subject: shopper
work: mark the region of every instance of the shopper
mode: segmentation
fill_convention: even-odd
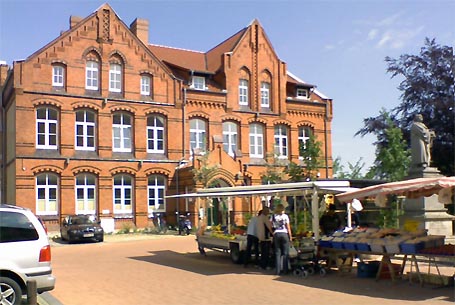
[[[320,224],[321,233],[324,235],[330,235],[332,234],[336,231],[342,228],[342,222],[341,218],[335,211],[336,209],[334,204],[329,204],[328,209],[323,215],[320,220],[319,224]]]
[[[262,211],[263,210],[259,211],[257,216],[252,217],[249,222],[247,229],[247,243],[246,256],[244,260],[244,265],[245,269],[248,266],[251,256],[252,247],[254,247],[255,255],[255,265],[258,265],[259,261],[259,242],[257,230],[257,224],[258,216],[260,216],[262,212]]]
[[[280,275],[281,273],[286,274],[288,273],[289,257],[289,252],[290,242],[292,242],[292,235],[289,216],[284,212],[284,205],[280,203],[276,205],[274,213],[272,216],[272,226],[274,230],[273,239],[275,258],[276,275]]]
[[[257,223],[257,236],[259,240],[260,248],[261,251],[260,256],[260,267],[265,270],[269,267],[269,263],[271,243],[271,238],[273,234],[272,226],[271,222],[269,218],[270,211],[268,207],[264,207],[262,211],[261,215],[258,216]]]

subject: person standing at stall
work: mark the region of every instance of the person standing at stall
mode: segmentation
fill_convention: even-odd
[[[290,244],[292,241],[292,235],[289,216],[284,212],[284,206],[281,202],[275,206],[274,214],[272,216],[272,226],[274,230],[273,237],[273,243],[274,247],[275,259],[276,275],[280,275],[281,273],[286,274],[288,273],[289,252]]]
[[[259,262],[259,242],[257,229],[257,225],[258,217],[262,214],[262,210],[260,211],[259,211],[257,216],[252,217],[249,222],[247,229],[247,241],[246,256],[244,260],[244,265],[245,269],[248,265],[251,257],[251,252],[253,247],[254,247],[255,255],[255,264],[257,265]]]
[[[342,220],[340,216],[335,212],[336,208],[334,204],[329,204],[328,209],[323,215],[320,219],[320,228],[323,235],[330,235],[332,234],[336,231],[342,228]]]
[[[271,236],[273,235],[272,224],[269,218],[270,211],[268,207],[264,207],[262,211],[261,215],[258,216],[257,223],[257,232],[261,251],[260,258],[260,267],[265,270],[269,267],[269,262],[271,243]]]

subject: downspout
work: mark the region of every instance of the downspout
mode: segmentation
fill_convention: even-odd
[[[183,94],[182,113],[182,153],[181,158],[182,160],[185,156],[185,149],[186,145],[185,140],[186,126],[185,122],[186,114],[186,97],[187,89],[185,88],[183,88]]]
[[[328,176],[329,171],[328,162],[328,144],[327,137],[328,139],[327,130],[328,112],[327,107],[328,109],[328,102],[326,99],[325,108],[324,126],[325,152],[325,160],[326,174],[326,178],[330,178]]]
[[[0,96],[1,118],[1,139],[2,143],[0,144],[2,149],[1,148],[1,152],[2,160],[1,158],[0,179],[0,203],[5,203],[6,185],[5,181],[6,169],[5,171],[6,163],[6,127],[5,120],[6,116],[5,112],[6,110],[3,104],[3,93],[4,85],[2,85],[2,88]]]

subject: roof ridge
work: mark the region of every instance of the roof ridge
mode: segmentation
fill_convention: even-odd
[[[151,46],[167,48],[176,50],[180,50],[185,51],[197,53],[206,54],[206,52],[194,50],[187,49],[175,47],[168,46],[156,44],[148,44]]]

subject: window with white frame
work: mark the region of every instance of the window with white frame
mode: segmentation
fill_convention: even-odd
[[[161,116],[155,115],[151,115],[147,117],[147,153],[164,153],[164,138],[165,134],[164,125],[164,120]]]
[[[132,179],[129,175],[119,174],[114,177],[113,195],[114,199],[114,213],[119,214],[128,214],[132,213],[132,200],[133,200],[132,196],[133,192]]]
[[[279,158],[287,158],[288,156],[288,128],[284,125],[278,125],[276,126],[275,127],[274,134],[274,138],[275,142],[274,145],[274,149],[275,155]]]
[[[192,81],[191,88],[199,90],[204,90],[206,89],[205,78],[206,77],[198,76],[192,76]]]
[[[58,203],[58,176],[54,174],[48,173],[43,173],[36,176],[36,215],[57,215]]]
[[[53,69],[52,84],[54,87],[64,87],[65,73],[65,67],[61,65],[53,65]]]
[[[303,150],[307,142],[310,138],[311,133],[312,135],[312,130],[310,127],[302,126],[298,128],[298,134],[299,152],[299,159],[303,159],[301,155],[302,155],[302,148]]]
[[[98,90],[99,88],[99,67],[98,62],[91,60],[86,62],[86,84],[85,88],[88,90]]]
[[[39,149],[50,149],[57,150],[57,133],[58,115],[57,111],[49,107],[42,107],[37,109],[36,128],[37,132],[36,134],[37,138],[36,147]]]
[[[132,120],[131,116],[125,113],[115,113],[113,116],[113,152],[132,152]]]
[[[89,214],[94,215],[96,212],[96,179],[94,175],[86,173],[76,175],[76,214]]]
[[[263,149],[264,145],[263,140],[264,142],[264,130],[262,125],[257,123],[254,123],[250,125],[249,133],[250,143],[250,157],[255,158],[263,158],[264,156],[264,151]]]
[[[223,128],[223,145],[224,151],[230,155],[232,157],[234,157],[237,150],[238,142],[238,126],[236,123],[232,122],[223,122],[222,126]]]
[[[122,91],[122,66],[119,64],[115,63],[111,63],[110,65],[109,76],[109,91],[118,93]]]
[[[192,154],[194,150],[195,151],[205,152],[206,146],[205,148],[206,142],[206,123],[204,120],[200,119],[191,119],[190,122],[190,150]]]
[[[240,79],[239,84],[239,105],[246,106],[248,106],[249,101],[248,97],[249,93],[249,84],[248,80],[244,79]]]
[[[141,76],[140,91],[141,95],[148,96],[152,95],[151,94],[151,77],[148,75],[143,75]]]
[[[151,175],[148,179],[148,187],[147,185],[148,192],[148,213],[155,212],[165,212],[165,203],[164,199],[165,191],[165,177],[158,175]]]
[[[270,106],[270,83],[266,82],[262,82],[261,85],[261,107],[265,108],[269,108]]]
[[[95,133],[96,129],[95,122],[95,114],[93,111],[85,110],[77,110],[76,114],[75,133],[76,131],[75,139],[76,143],[75,144],[75,149],[80,150],[95,151]]]
[[[297,98],[303,99],[307,99],[308,97],[308,90],[306,89],[301,88],[297,88],[296,95]]]

